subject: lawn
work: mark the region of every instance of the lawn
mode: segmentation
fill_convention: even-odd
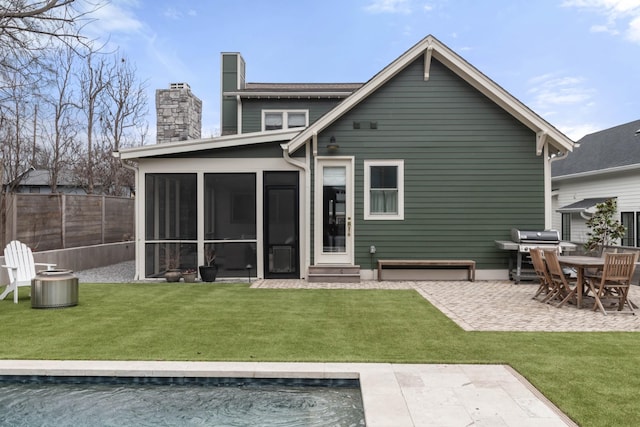
[[[248,289],[247,285],[213,284],[162,284],[80,284],[80,305],[66,309],[36,310],[30,308],[27,288],[20,288],[21,301],[16,306],[10,298],[0,302],[0,359],[179,360],[206,361],[285,361],[508,364],[522,374],[551,400],[582,426],[640,426],[640,407],[636,401],[640,385],[640,341],[636,333],[539,333],[517,332],[465,332],[414,291],[385,290],[308,290]]]

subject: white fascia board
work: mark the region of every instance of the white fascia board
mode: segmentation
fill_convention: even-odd
[[[617,173],[631,171],[640,171],[640,164],[634,164],[623,166],[610,168],[595,170],[566,175],[556,176],[552,178],[552,182],[583,178],[594,177],[600,175],[608,174],[613,173]]]
[[[563,151],[572,151],[575,143],[509,93],[476,68],[436,40],[433,56],[464,80],[512,115],[530,129],[539,134],[546,134],[548,142]]]
[[[411,48],[375,76],[341,103],[322,117],[290,142],[287,146],[288,152],[293,152],[308,141],[314,133],[320,132],[367,97],[421,55],[432,49],[431,55],[498,105],[504,109],[529,128],[537,133],[543,133],[547,135],[547,142],[564,152],[573,150],[574,142],[555,128],[454,52],[449,49],[434,37],[430,35]]]
[[[301,129],[289,130],[279,130],[231,135],[212,138],[191,140],[163,143],[139,147],[121,149],[118,156],[123,159],[133,159],[199,151],[232,147],[238,147],[248,145],[287,140],[291,139],[301,132]]]
[[[240,92],[233,91],[229,92],[223,92],[224,97],[236,96],[247,99],[254,98],[277,98],[275,99],[284,98],[345,98],[352,94],[352,91],[319,92],[308,91],[310,92],[302,91],[299,92],[295,91],[288,92],[272,91],[254,91],[250,92],[242,91]]]
[[[327,113],[302,132],[287,145],[287,150],[291,153],[297,150],[310,139],[313,135],[320,132],[344,114],[349,111],[372,93],[388,81],[415,59],[429,46],[433,38],[428,36],[406,52],[376,75],[332,110]]]

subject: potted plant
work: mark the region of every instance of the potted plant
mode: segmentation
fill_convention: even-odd
[[[187,269],[182,272],[182,277],[185,283],[191,283],[195,282],[197,277],[197,273],[195,269]]]
[[[163,258],[164,276],[167,282],[178,282],[182,276],[182,273],[179,268],[180,262],[180,251],[178,247],[172,247],[172,245],[166,245],[164,248]]]
[[[214,282],[216,278],[217,274],[218,267],[215,263],[216,255],[216,251],[209,246],[207,246],[204,253],[205,257],[205,261],[206,265],[199,266],[200,276],[203,282]]]

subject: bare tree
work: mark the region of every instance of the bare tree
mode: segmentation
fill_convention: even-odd
[[[88,15],[98,7],[82,0],[4,0],[0,5],[0,70],[4,72],[8,70],[28,72],[26,65],[34,61],[39,61],[47,51],[63,44],[71,46],[86,42],[85,38],[81,36],[80,31],[87,20]],[[80,4],[87,4],[89,7],[83,9]]]
[[[146,94],[146,82],[139,81],[136,75],[136,68],[124,57],[114,54],[113,61],[110,71],[111,77],[105,89],[107,106],[101,118],[102,133],[109,149],[109,154],[123,147],[136,145],[136,142],[142,142],[146,136],[146,128],[143,124],[148,110],[148,106]],[[110,194],[121,195],[122,186],[133,187],[133,176],[131,171],[120,167],[116,159],[111,157],[110,163],[111,167],[110,179],[111,187]]]
[[[73,170],[90,194],[100,186],[103,193],[118,194],[123,186],[132,185],[133,177],[129,170],[120,167],[110,153],[122,147],[143,144],[148,132],[148,125],[145,119],[147,104],[145,83],[138,80],[135,67],[120,55],[106,56],[81,34],[84,25],[89,23],[89,15],[98,8],[100,0],[0,0],[0,136],[3,142],[1,149],[0,178],[17,177],[31,166],[50,169],[52,190],[57,191],[58,176],[64,171]],[[82,127],[77,127],[81,117]]]
[[[75,55],[71,48],[64,48],[59,50],[52,65],[52,81],[50,87],[52,88],[45,98],[45,103],[50,109],[50,120],[44,128],[43,138],[46,143],[45,149],[48,159],[48,168],[50,176],[50,185],[52,193],[56,193],[59,179],[64,172],[69,169],[69,164],[77,147],[78,124],[77,119],[77,103],[74,98],[73,85],[73,71]]]
[[[104,55],[90,48],[84,57],[84,61],[80,70],[77,75],[78,85],[80,92],[80,102],[78,108],[82,111],[85,118],[84,126],[86,131],[86,152],[84,158],[80,160],[80,168],[86,173],[78,175],[85,187],[88,194],[94,193],[94,179],[96,163],[96,147],[94,147],[94,140],[95,132],[94,128],[104,106],[105,89],[109,83],[109,77],[107,59]]]
[[[2,156],[1,162],[4,173],[3,179],[7,182],[13,182],[31,167],[30,161],[33,157],[33,153],[30,135],[32,120],[31,114],[35,106],[34,94],[26,83],[23,75],[19,73],[12,73],[5,76],[6,86],[0,89],[1,108],[0,123],[0,137],[2,141],[0,149]]]
[[[42,151],[36,142],[36,131],[40,124],[36,111],[39,100],[39,92],[45,85],[49,71],[43,67],[51,51],[62,44],[69,46],[82,44],[87,41],[80,33],[84,24],[88,22],[88,15],[99,7],[88,0],[2,0],[0,4],[0,133],[3,137],[2,152],[2,180],[12,180],[23,173],[38,160]]]

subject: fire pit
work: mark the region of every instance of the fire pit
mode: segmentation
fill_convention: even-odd
[[[78,305],[78,278],[74,276],[72,270],[53,269],[55,270],[44,270],[37,273],[35,278],[31,282],[31,304],[32,308],[58,308]]]

